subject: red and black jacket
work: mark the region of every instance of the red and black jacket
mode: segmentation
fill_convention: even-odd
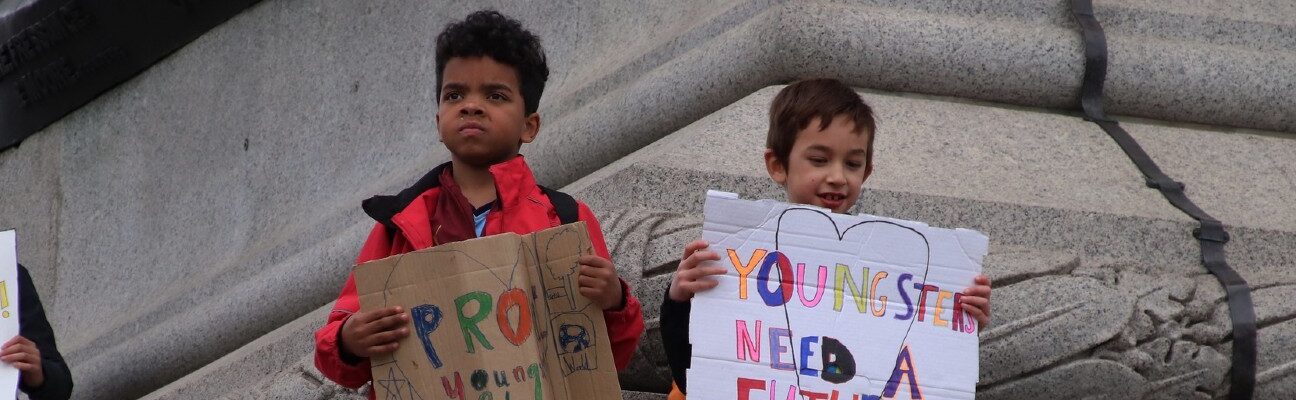
[[[411,187],[394,196],[377,196],[365,201],[363,209],[377,221],[356,260],[357,264],[475,236],[472,223],[472,210],[454,182],[447,163],[435,168]],[[509,232],[525,234],[561,225],[562,218],[553,203],[566,195],[544,189],[535,183],[533,176],[522,155],[489,168],[497,187],[497,199],[488,215],[482,236]],[[339,348],[339,333],[345,320],[360,309],[353,274],[347,280],[324,326],[316,331],[315,365],[323,375],[345,387],[357,388],[372,380],[369,361],[345,354]],[[622,281],[625,298],[621,309],[603,311],[617,369],[622,370],[627,366],[644,329],[641,306],[626,283]],[[585,204],[576,202],[578,219],[585,222],[595,253],[603,258],[610,258],[598,220]]]

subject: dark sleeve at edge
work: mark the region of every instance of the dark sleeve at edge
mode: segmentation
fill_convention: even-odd
[[[691,307],[691,302],[678,302],[671,299],[668,292],[663,297],[660,318],[660,333],[673,380],[682,392],[686,393],[686,371],[690,367],[691,353],[691,345],[689,339],[689,319]]]
[[[40,388],[30,388],[24,385],[19,386],[34,400],[64,400],[70,398],[73,383],[70,371],[57,347],[55,336],[51,326],[46,317],[41,301],[27,269],[20,264],[18,268],[19,281],[20,335],[35,343],[41,353],[43,373],[45,380]]]

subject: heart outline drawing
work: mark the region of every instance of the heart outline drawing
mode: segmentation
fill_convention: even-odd
[[[807,211],[821,216],[831,224],[837,241],[842,242],[846,236],[852,229],[870,224],[880,224],[897,227],[913,233],[922,239],[926,251],[921,278],[921,282],[926,282],[931,266],[931,245],[926,235],[914,228],[890,221],[878,219],[862,221],[841,229],[831,215],[819,209],[795,206],[786,208],[779,213],[774,232],[774,246],[775,252],[782,252],[780,237],[783,229],[783,218],[793,211]],[[905,335],[894,352],[895,356],[890,359],[898,358],[906,344],[912,328],[917,318],[909,317]],[[790,331],[794,331],[786,302],[780,306],[784,313],[784,320]],[[800,366],[796,365],[798,358],[794,349],[789,348],[792,357],[793,371],[799,370]],[[801,377],[799,373],[795,374],[797,387],[802,387]],[[782,270],[776,267],[773,271],[778,271],[779,281],[784,282]],[[854,254],[859,255],[864,251],[866,240],[861,243],[861,249]],[[873,380],[866,376],[858,375],[871,383]],[[786,277],[791,281],[795,280],[791,277]],[[799,396],[805,399],[805,394]]]

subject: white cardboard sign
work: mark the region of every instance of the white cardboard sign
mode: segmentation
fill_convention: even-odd
[[[16,252],[16,232],[12,230],[0,231],[0,344],[19,334],[17,257]],[[19,377],[19,371],[8,363],[0,362],[0,399],[12,399],[16,397]]]
[[[835,214],[821,208],[765,200],[745,201],[730,193],[710,191],[705,204],[704,238],[723,259],[717,263],[729,269],[715,289],[699,293],[693,301],[690,323],[692,362],[686,379],[689,398],[751,400],[973,399],[978,375],[978,345],[976,321],[958,303],[962,291],[973,283],[988,249],[988,238],[973,230],[932,228],[923,223],[872,216]]]

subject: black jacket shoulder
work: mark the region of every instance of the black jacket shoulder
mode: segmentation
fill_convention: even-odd
[[[19,263],[18,267],[19,313],[20,335],[35,343],[41,355],[43,372],[45,380],[40,388],[30,388],[20,381],[20,389],[34,400],[64,400],[70,398],[73,386],[73,382],[70,371],[57,347],[55,336],[51,326],[47,319],[38,293],[27,269]]]

